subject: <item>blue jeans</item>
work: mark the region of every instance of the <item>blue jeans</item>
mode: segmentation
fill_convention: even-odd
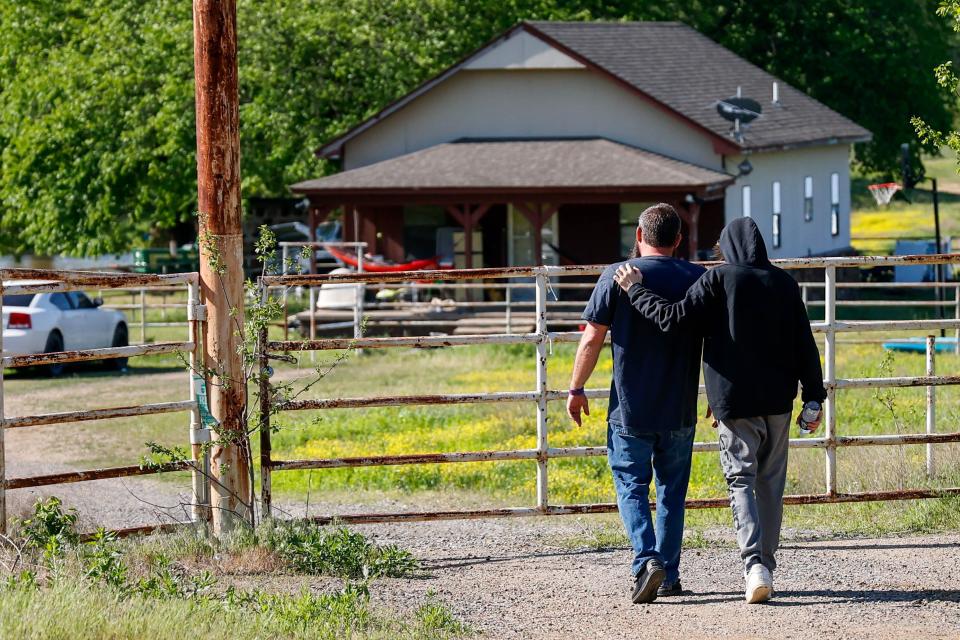
[[[661,432],[633,434],[623,427],[611,424],[608,429],[608,460],[613,476],[620,514],[635,553],[632,569],[634,576],[642,571],[647,561],[655,557],[664,563],[666,571],[665,584],[670,585],[679,580],[679,569],[685,514],[684,506],[690,474],[695,427]],[[656,487],[656,522],[652,524],[649,503],[649,486],[655,476]]]

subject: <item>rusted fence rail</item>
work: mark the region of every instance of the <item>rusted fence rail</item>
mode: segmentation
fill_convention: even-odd
[[[266,297],[270,288],[297,286],[313,287],[328,283],[361,283],[370,285],[429,280],[455,281],[534,277],[536,322],[534,332],[473,335],[405,337],[368,337],[270,341],[265,330],[259,336],[265,352],[260,364],[266,369],[270,353],[360,348],[439,347],[492,344],[536,344],[536,386],[534,391],[319,399],[288,402],[272,397],[266,370],[260,376],[262,408],[284,411],[474,403],[528,402],[536,406],[536,447],[527,449],[430,453],[302,460],[278,460],[273,458],[269,422],[260,429],[262,498],[264,515],[271,515],[271,479],[274,471],[517,460],[536,460],[536,505],[493,509],[331,515],[314,518],[319,522],[341,521],[351,523],[596,513],[616,511],[616,503],[557,505],[549,501],[548,469],[550,459],[606,455],[606,446],[549,447],[548,402],[565,399],[566,392],[548,387],[547,364],[552,343],[579,341],[578,331],[551,331],[548,327],[548,293],[555,278],[600,274],[602,265],[566,267],[526,267],[420,272],[269,276],[260,280],[261,295]],[[927,365],[926,376],[840,379],[836,376],[837,335],[850,332],[883,332],[908,329],[930,332],[941,329],[960,330],[960,319],[865,321],[837,321],[837,272],[838,268],[960,263],[960,254],[884,257],[810,258],[775,261],[785,269],[824,269],[824,321],[811,323],[814,331],[824,335],[825,384],[828,394],[824,407],[824,436],[790,440],[791,448],[825,450],[825,493],[785,496],[785,504],[813,504],[927,498],[960,493],[960,487],[843,493],[838,491],[836,453],[838,447],[927,444],[927,473],[935,473],[933,445],[960,441],[960,432],[934,433],[936,386],[960,384],[960,375],[938,376],[934,373],[935,336],[926,338]],[[838,435],[836,406],[838,390],[881,387],[927,387],[926,433],[859,436]],[[713,508],[729,506],[726,496],[713,499],[688,501],[688,508]],[[694,451],[717,451],[716,442],[695,442]],[[607,389],[587,390],[590,398],[608,397]]]
[[[200,350],[201,323],[205,321],[205,309],[199,298],[198,274],[138,275],[84,271],[65,271],[22,269],[0,269],[0,295],[58,292],[76,290],[107,290],[135,288],[139,291],[168,290],[172,287],[186,288],[187,336],[183,342],[166,342],[99,349],[23,355],[9,354],[2,350],[2,331],[0,331],[0,486],[0,533],[6,533],[6,490],[180,471],[191,471],[193,496],[191,507],[193,521],[206,521],[209,517],[209,463],[202,443],[209,440],[210,434],[200,420],[194,377]],[[189,431],[193,459],[153,465],[135,465],[68,472],[35,476],[8,478],[6,473],[4,435],[9,429],[180,412],[190,412]],[[183,390],[189,393],[189,400],[8,417],[4,413],[3,369],[73,362],[133,357],[166,353],[185,354],[190,366]],[[122,534],[168,528],[162,525],[122,529],[117,532]]]

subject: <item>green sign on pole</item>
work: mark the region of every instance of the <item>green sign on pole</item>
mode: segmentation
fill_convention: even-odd
[[[211,414],[208,403],[206,383],[205,379],[197,374],[193,374],[195,394],[202,425],[206,428],[210,429],[219,426],[218,422]]]

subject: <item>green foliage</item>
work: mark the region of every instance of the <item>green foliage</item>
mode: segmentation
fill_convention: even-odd
[[[101,528],[94,535],[92,539],[87,542],[82,550],[82,557],[86,571],[85,576],[94,580],[101,580],[111,587],[122,591],[127,587],[127,578],[128,568],[122,559],[122,555],[116,544],[115,534],[110,533]]]
[[[0,202],[5,210],[0,222],[0,250],[18,252],[33,250],[49,253],[91,254],[128,249],[130,241],[155,227],[169,227],[186,217],[195,205],[195,150],[190,4],[171,0],[143,3],[127,0],[43,0],[38,2],[0,1],[0,91],[0,150]]]
[[[198,537],[196,531],[123,542],[102,529],[82,543],[74,531],[75,515],[54,498],[36,503],[33,517],[20,524],[26,562],[31,562],[34,554],[43,551],[48,569],[44,576],[28,569],[0,579],[0,637],[182,637],[171,633],[174,628],[181,634],[188,621],[198,620],[197,632],[215,628],[222,633],[232,629],[233,620],[245,620],[247,626],[227,635],[234,638],[282,638],[407,637],[443,639],[465,635],[469,631],[433,594],[409,616],[394,619],[370,607],[369,581],[379,576],[404,577],[415,571],[419,565],[409,553],[394,546],[379,547],[360,534],[341,528],[329,530],[302,524],[268,523],[255,532],[246,530],[235,538],[220,542]],[[293,567],[309,573],[337,576],[345,581],[342,590],[319,594],[305,590],[295,595],[272,593],[259,589],[217,588],[217,578],[207,570],[190,570],[173,559],[170,553],[195,559],[259,546],[273,549]],[[66,628],[60,627],[64,614],[67,618]],[[157,611],[167,611],[167,616],[152,614]]]
[[[175,446],[169,447],[149,440],[145,445],[149,452],[141,457],[140,465],[145,468],[150,469],[160,469],[165,465],[192,459],[190,455],[184,447]]]
[[[427,593],[429,599],[416,610],[415,617],[419,624],[418,635],[434,635],[438,637],[445,638],[460,636],[469,633],[469,628],[455,617],[445,605],[437,599],[435,592],[431,591]]]
[[[956,152],[960,151],[960,131],[955,130],[945,131],[948,125],[936,122],[926,112],[921,110],[923,117],[915,116],[910,121],[915,128],[917,136],[923,144],[935,150],[939,149],[945,146]],[[960,79],[955,74],[952,60],[948,60],[934,69],[934,77],[937,83],[954,102],[960,97],[958,90],[960,86]],[[942,0],[936,12],[938,16],[948,18],[955,32],[960,33],[960,0]]]
[[[260,533],[263,543],[299,571],[316,575],[327,575],[350,579],[363,579],[381,577],[406,577],[417,571],[419,563],[409,552],[394,545],[378,546],[361,534],[341,527],[331,530],[304,523],[281,523],[275,522],[266,524]]]
[[[623,2],[556,0],[353,0],[347,5],[337,0],[238,1],[241,142],[245,196],[283,195],[290,183],[334,170],[312,154],[317,146],[357,123],[521,19],[633,19],[682,20],[874,131],[875,140],[858,150],[858,160],[869,170],[892,172],[897,164],[897,146],[912,134],[906,117],[919,112],[936,131],[950,126],[952,101],[928,73],[948,49],[949,28],[929,14],[925,0],[807,1],[676,0]],[[193,60],[191,5],[179,0],[37,0],[0,0],[0,207],[0,251],[81,254],[127,251],[132,243],[150,243],[178,225],[190,225],[196,205]]]
[[[364,630],[370,625],[372,616],[369,607],[369,589],[364,585],[348,584],[343,590],[334,593],[314,594],[306,590],[295,596],[271,594],[257,591],[239,595],[235,592],[228,593],[228,602],[241,603],[257,612],[268,613],[278,620],[282,629],[289,633],[305,633],[318,634],[322,637],[348,637],[353,630]]]
[[[350,583],[334,592],[316,593],[305,589],[297,594],[271,593],[261,589],[239,589],[231,585],[221,592],[212,590],[213,580],[208,573],[185,577],[183,570],[162,559],[150,570],[151,577],[121,589],[101,588],[101,583],[67,567],[54,579],[42,580],[28,570],[0,582],[0,638],[152,638],[171,640],[182,638],[185,628],[196,634],[228,637],[237,640],[269,638],[314,640],[415,638],[443,640],[468,634],[469,630],[432,596],[410,615],[399,615],[371,606],[368,585]]]
[[[32,517],[19,522],[19,533],[24,540],[26,547],[42,550],[46,558],[50,559],[60,555],[65,547],[76,543],[80,539],[75,528],[78,516],[75,509],[64,509],[60,499],[54,496],[46,499],[38,499],[34,505],[34,513]]]

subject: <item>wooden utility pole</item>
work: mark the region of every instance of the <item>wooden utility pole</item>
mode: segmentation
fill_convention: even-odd
[[[253,521],[247,452],[249,448],[245,425],[246,383],[238,348],[243,327],[243,242],[241,216],[236,0],[193,0],[195,63],[198,197],[201,229],[200,273],[201,289],[207,308],[207,320],[204,338],[204,364],[214,373],[208,387],[211,411],[219,423],[211,453],[211,501],[214,536],[227,533],[243,521]]]

